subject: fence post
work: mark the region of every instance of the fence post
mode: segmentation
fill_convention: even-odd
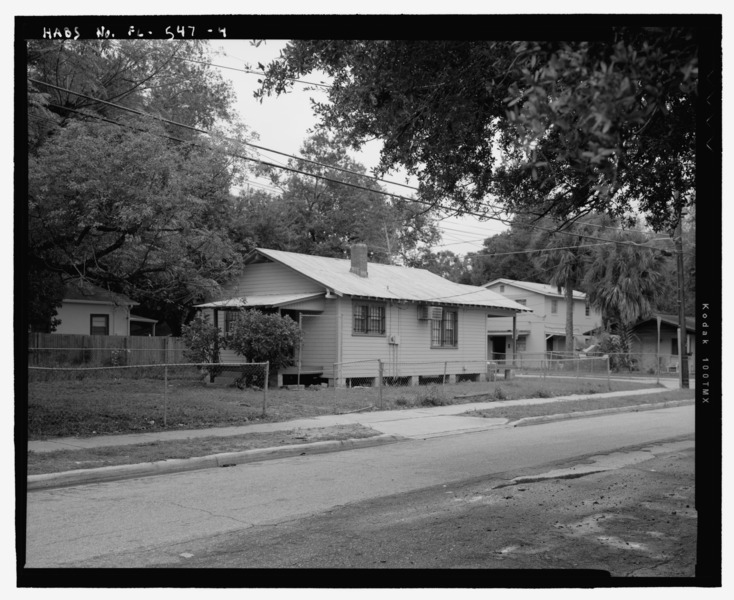
[[[334,363],[333,366],[334,398],[334,402],[333,413],[337,415],[337,394],[338,382],[337,363]]]
[[[168,427],[167,426],[167,401],[168,389],[167,391],[168,385],[168,369],[167,364],[164,368],[164,418],[163,416],[164,428]]]
[[[269,384],[269,361],[265,363],[265,379],[263,389],[263,404],[262,417],[266,416],[267,395]]]
[[[608,390],[611,391],[610,369],[610,358],[608,354],[606,357],[607,377],[608,386]]]
[[[379,402],[379,406],[382,410],[383,406],[383,391],[382,387],[383,375],[383,363],[381,359],[378,359],[378,386]]]
[[[575,358],[576,364],[576,378],[579,379],[580,373],[580,360],[582,360],[578,357]]]
[[[447,368],[447,361],[444,362],[444,367],[442,385],[442,393],[445,397],[445,387]]]

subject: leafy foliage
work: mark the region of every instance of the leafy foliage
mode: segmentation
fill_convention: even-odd
[[[302,334],[298,324],[288,316],[281,316],[276,313],[264,313],[256,309],[242,309],[231,331],[227,344],[228,348],[235,351],[239,355],[245,357],[252,362],[269,362],[271,366],[271,373],[293,364],[295,352],[298,348],[302,338]]]
[[[428,249],[425,249],[420,252],[413,254],[406,262],[406,266],[425,269],[450,281],[467,284],[471,284],[471,276],[467,266],[466,260],[450,251],[445,250],[434,253]]]
[[[474,285],[481,285],[499,278],[540,283],[547,283],[547,276],[536,268],[528,251],[532,247],[531,242],[533,235],[533,230],[525,224],[525,220],[517,216],[513,221],[509,230],[488,238],[484,240],[484,247],[476,253],[472,253],[467,256],[467,261],[470,266],[470,283]]]
[[[612,334],[608,332],[602,333],[597,342],[597,346],[594,350],[596,354],[609,354],[610,369],[615,372],[626,370],[632,370],[634,364],[630,355],[631,345],[631,335],[628,329],[624,328],[618,334]]]
[[[235,226],[240,242],[249,247],[257,246],[321,256],[346,257],[352,244],[356,242],[367,243],[372,253],[372,261],[391,262],[394,257],[404,258],[420,244],[430,244],[438,239],[439,233],[424,206],[374,193],[383,190],[375,181],[365,176],[366,168],[351,158],[347,149],[337,139],[319,132],[306,140],[299,154],[310,162],[291,159],[288,167],[326,178],[319,179],[298,173],[268,171],[273,183],[280,188],[280,196],[256,192],[240,196],[239,217]]]
[[[191,361],[197,363],[214,363],[219,362],[219,358],[220,350],[226,347],[226,340],[219,328],[209,321],[208,315],[199,313],[188,325],[182,326],[182,338],[187,349],[184,352],[184,356]]]
[[[32,264],[27,273],[27,303],[25,308],[27,312],[26,317],[29,329],[34,332],[47,333],[53,332],[61,322],[57,317],[57,308],[61,307],[64,291],[64,285],[60,277],[37,271]]]
[[[336,132],[354,148],[375,137],[384,140],[380,166],[382,173],[399,164],[419,179],[422,198],[460,210],[494,212],[484,201],[493,192],[510,213],[530,212],[566,220],[596,210],[622,218],[637,202],[654,230],[670,229],[678,221],[677,201],[692,202],[698,69],[697,46],[692,29],[672,28],[608,28],[606,39],[596,42],[341,40],[299,40],[290,42],[277,60],[268,65],[260,96],[285,92],[297,78],[319,69],[333,78],[328,101],[314,105],[323,128]]]
[[[625,244],[614,244],[599,246],[594,249],[591,259],[584,275],[584,280],[590,303],[600,309],[608,326],[628,326],[652,313],[663,288],[666,257],[662,253],[643,245],[647,239],[640,231],[618,231],[604,234],[614,240],[626,242]]]
[[[53,300],[40,293],[44,280],[78,278],[124,293],[141,303],[142,313],[167,320],[176,334],[195,300],[215,290],[239,268],[240,259],[229,233],[230,188],[242,179],[244,164],[228,157],[249,134],[244,128],[231,122],[233,93],[221,76],[200,62],[208,56],[204,42],[86,40],[64,41],[33,40],[28,43],[29,108],[28,254],[33,275],[29,283],[40,313],[53,311]],[[96,102],[94,98],[199,127],[222,126],[229,137],[204,138],[196,132],[152,119],[135,116],[107,104]]]

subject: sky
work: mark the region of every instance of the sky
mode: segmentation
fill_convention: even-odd
[[[261,102],[253,98],[253,93],[258,87],[258,75],[242,72],[247,64],[252,69],[257,69],[258,62],[264,65],[277,57],[286,40],[267,40],[257,48],[247,40],[211,41],[212,63],[224,67],[220,69],[222,76],[232,82],[238,99],[236,106],[244,123],[259,136],[258,145],[289,154],[298,155],[303,142],[309,135],[309,131],[317,123],[311,109],[311,98],[321,101],[326,100],[326,94],[318,90],[308,89],[306,85],[295,84],[292,92],[278,97],[274,96],[266,98]],[[481,250],[484,239],[506,230],[506,226],[496,221],[481,222],[474,217],[452,218],[441,221],[442,240],[440,244],[431,248],[434,252],[448,250],[460,255]],[[371,141],[361,152],[352,155],[370,170],[377,166],[381,145],[380,141]],[[262,159],[279,164],[285,164],[288,159],[275,153],[260,152]],[[406,175],[399,171],[383,178],[388,180],[406,183]],[[403,188],[383,184],[384,189],[403,195],[411,192]],[[316,83],[326,82],[326,78],[312,75],[303,80]],[[262,180],[253,180],[252,185],[260,190],[266,182]],[[408,184],[415,185],[417,181],[413,180]]]

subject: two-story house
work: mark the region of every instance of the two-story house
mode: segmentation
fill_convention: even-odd
[[[532,312],[518,314],[516,323],[517,337],[517,349],[512,348],[512,320],[507,318],[495,318],[487,321],[488,355],[495,359],[500,359],[512,355],[514,351],[519,355],[537,356],[550,352],[566,352],[565,342],[566,330],[566,300],[563,292],[559,292],[557,286],[500,278],[484,284],[484,287],[532,310]],[[589,332],[602,325],[601,311],[590,306],[585,294],[578,291],[573,291],[573,327],[576,351],[588,346]]]

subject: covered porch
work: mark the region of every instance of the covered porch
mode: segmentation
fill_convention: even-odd
[[[294,364],[277,372],[277,384],[279,388],[285,385],[298,385],[321,377],[324,373],[325,367],[320,364],[312,364],[306,360],[311,346],[317,344],[319,339],[317,322],[323,316],[325,305],[324,292],[316,293],[251,295],[208,303],[196,306],[211,316],[212,323],[220,329],[226,337],[236,321],[241,309],[258,309],[265,313],[276,313],[290,318],[297,323],[303,334],[301,346],[295,350],[293,357]],[[223,349],[220,354],[220,362],[247,362],[249,358],[240,356],[231,350]]]

